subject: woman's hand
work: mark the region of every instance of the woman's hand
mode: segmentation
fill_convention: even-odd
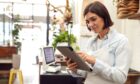
[[[84,60],[91,64],[95,64],[96,59],[95,58],[95,57],[89,55],[83,52],[79,51],[76,53]]]
[[[73,71],[74,72],[78,71],[77,70],[77,66],[76,62],[73,62],[70,58],[66,58],[66,63],[69,69]]]

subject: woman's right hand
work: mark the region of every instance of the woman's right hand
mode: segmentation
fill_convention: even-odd
[[[74,62],[69,58],[64,59],[66,60],[67,67],[72,71],[76,72],[77,70],[77,66],[76,62]]]
[[[78,56],[79,56],[84,60],[89,63],[94,65],[96,61],[96,58],[87,54],[87,53],[80,51],[77,52]]]

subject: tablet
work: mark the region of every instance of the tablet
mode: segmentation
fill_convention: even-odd
[[[91,72],[92,70],[91,66],[85,62],[82,58],[77,55],[79,54],[76,54],[72,47],[68,46],[57,46],[57,49],[65,56],[72,59],[72,61],[76,62],[78,66],[77,68],[83,70],[85,70]]]

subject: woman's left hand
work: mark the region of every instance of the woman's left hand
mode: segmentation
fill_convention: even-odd
[[[84,60],[91,64],[95,64],[96,59],[94,58],[96,57],[91,56],[86,53],[79,51],[76,53]]]
[[[72,71],[75,72],[77,71],[77,66],[76,62],[74,62],[69,58],[64,59],[66,60],[67,67]]]

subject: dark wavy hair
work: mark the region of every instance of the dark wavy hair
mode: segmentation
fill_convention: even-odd
[[[107,9],[101,2],[97,1],[96,1],[92,3],[89,4],[89,6],[88,4],[84,10],[83,15],[85,18],[85,15],[89,12],[97,14],[99,17],[103,18],[104,22],[105,23],[104,28],[108,28],[113,25],[113,23],[110,17],[109,13]],[[89,27],[88,29],[90,30]]]

